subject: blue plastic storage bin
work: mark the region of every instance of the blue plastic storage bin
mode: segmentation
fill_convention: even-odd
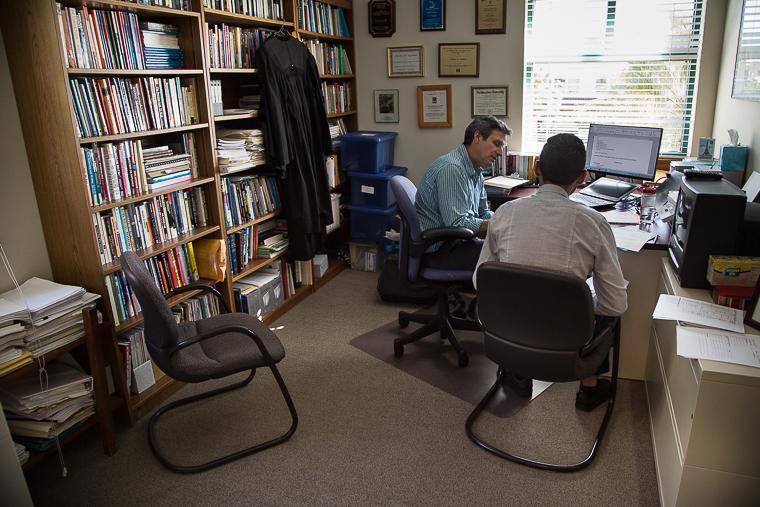
[[[340,158],[342,167],[345,171],[352,172],[377,173],[385,170],[393,165],[394,151],[394,144],[398,133],[392,132],[380,132],[358,131],[341,136]]]
[[[353,240],[359,240],[376,241],[383,238],[390,225],[393,216],[396,210],[396,206],[394,205],[387,208],[376,208],[356,206],[349,204],[347,206],[350,211],[350,238]]]
[[[386,208],[395,204],[396,199],[390,186],[390,181],[393,176],[403,175],[407,172],[407,167],[393,166],[388,169],[379,173],[367,173],[357,172],[349,173],[351,184],[351,203],[356,206],[379,208]]]

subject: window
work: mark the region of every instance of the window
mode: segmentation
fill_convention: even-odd
[[[589,123],[661,127],[663,131],[661,154],[686,155],[691,124],[699,44],[701,37],[703,0],[580,0],[569,2],[565,0],[528,0],[526,22],[523,121],[523,151],[539,151],[548,137],[561,132],[573,133],[586,140]]]

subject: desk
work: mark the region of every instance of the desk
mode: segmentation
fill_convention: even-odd
[[[670,235],[670,226],[658,219],[651,227],[657,235],[654,241],[645,245],[641,252],[618,251],[620,262],[624,277],[629,282],[628,291],[628,308],[621,318],[621,354],[619,376],[626,379],[643,380],[645,375],[652,315],[658,296],[657,289],[660,263],[667,255],[667,245]],[[530,196],[537,191],[537,187],[519,187],[506,194],[503,189],[490,189],[486,187],[489,200],[494,208],[507,201]]]
[[[760,505],[760,438],[757,433],[760,426],[760,369],[715,361],[687,359],[676,355],[675,321],[656,320],[651,327],[645,382],[661,504],[665,506],[680,505]],[[658,293],[711,301],[708,290],[681,288],[666,258],[661,261],[658,276]],[[747,326],[747,333],[760,334]]]

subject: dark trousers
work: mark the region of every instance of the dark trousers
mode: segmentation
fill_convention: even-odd
[[[425,265],[431,268],[439,269],[462,270],[474,271],[482,249],[483,241],[479,239],[471,240],[457,240],[444,242],[436,252],[425,255]]]

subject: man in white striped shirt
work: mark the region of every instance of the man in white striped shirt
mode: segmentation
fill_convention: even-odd
[[[415,206],[422,231],[440,227],[462,227],[472,230],[479,239],[485,237],[489,219],[494,215],[488,208],[481,167],[490,167],[502,151],[512,130],[503,122],[493,116],[475,118],[466,129],[463,144],[434,161],[421,180],[416,197]],[[439,243],[430,248],[434,254],[428,256],[426,262],[432,267],[444,269],[474,270],[482,247],[482,240],[477,239],[470,241],[458,241]]]

